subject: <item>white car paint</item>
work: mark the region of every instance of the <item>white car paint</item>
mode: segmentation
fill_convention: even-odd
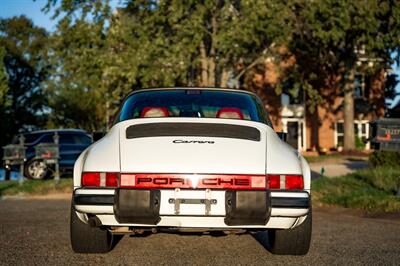
[[[310,197],[310,169],[305,159],[295,150],[280,139],[271,127],[263,123],[243,120],[206,118],[174,118],[146,118],[129,120],[117,123],[110,130],[105,137],[93,144],[81,154],[75,164],[74,171],[74,188],[76,194],[110,195],[114,193],[114,189],[86,189],[81,187],[81,175],[82,171],[136,173],[229,174],[296,174],[303,175],[304,183],[304,192],[272,192],[271,197]],[[158,123],[156,122],[169,123],[177,122],[186,123],[216,123],[248,126],[256,128],[261,132],[261,138],[259,142],[240,139],[208,137],[147,137],[131,139],[126,138],[126,130],[128,126],[146,123]],[[235,228],[239,227],[226,225],[222,216],[225,214],[224,191],[211,191],[212,198],[217,199],[218,204],[212,206],[210,215],[216,217],[198,217],[205,212],[203,204],[189,205],[182,204],[181,214],[187,216],[166,216],[174,214],[173,205],[168,203],[168,199],[177,196],[175,190],[161,190],[160,222],[156,226],[186,227]],[[261,227],[287,229],[301,224],[309,209],[272,208],[270,218],[267,224]],[[74,207],[79,214],[80,219],[85,220],[86,214],[95,214],[105,226],[132,226],[136,224],[118,224],[113,214],[113,206],[102,206],[80,205]],[[181,197],[204,198],[204,190],[179,191]],[[177,139],[213,141],[215,144],[204,144],[193,143],[177,144],[172,142]],[[239,228],[251,228],[260,227],[248,225]]]

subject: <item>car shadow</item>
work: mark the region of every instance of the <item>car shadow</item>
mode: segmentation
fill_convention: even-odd
[[[259,231],[261,232],[253,233],[252,232],[252,237],[261,245],[268,251],[269,251],[271,247],[270,247],[269,243],[270,243],[267,231]]]
[[[111,244],[111,249],[112,251],[119,242],[120,242],[124,235],[113,235],[112,246]]]
[[[311,170],[311,180],[313,180],[321,178],[322,176],[319,172]]]
[[[369,167],[369,166],[368,162],[364,161],[350,161],[350,160],[343,164],[347,167],[347,168],[353,171],[355,171],[365,169]]]

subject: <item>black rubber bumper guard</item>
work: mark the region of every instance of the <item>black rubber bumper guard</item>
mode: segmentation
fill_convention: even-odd
[[[116,220],[121,223],[132,223],[156,225],[161,219],[159,214],[160,206],[160,198],[161,194],[160,190],[128,189],[116,189],[114,195],[74,194],[73,199],[75,205],[113,206]],[[228,225],[264,225],[268,222],[272,208],[310,208],[310,201],[309,197],[270,197],[270,191],[226,191],[225,196],[225,207],[226,211],[225,222]]]

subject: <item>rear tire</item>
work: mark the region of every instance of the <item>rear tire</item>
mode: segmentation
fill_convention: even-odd
[[[70,238],[71,242],[72,250],[77,253],[104,253],[109,252],[112,248],[113,239],[113,235],[107,230],[103,230],[98,227],[91,227],[87,224],[81,221],[77,215],[72,204],[71,206],[70,225]]]
[[[308,214],[306,218],[302,224],[292,229],[281,230],[279,229],[271,229],[261,233],[265,236],[260,236],[265,240],[260,244],[263,244],[265,248],[273,254],[282,255],[306,255],[308,252],[310,247],[312,227],[312,210],[310,209]]]

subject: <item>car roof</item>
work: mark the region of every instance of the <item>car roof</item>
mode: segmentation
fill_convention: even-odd
[[[135,94],[141,92],[151,91],[155,91],[166,90],[164,91],[173,90],[206,90],[232,92],[248,94],[254,96],[258,97],[255,93],[248,91],[237,89],[222,88],[216,87],[155,87],[153,88],[145,88],[137,90],[135,90],[129,93],[126,97],[126,98],[133,94]]]
[[[32,134],[40,134],[53,133],[57,132],[58,133],[81,133],[88,134],[87,132],[81,129],[48,129],[46,130],[40,130],[28,132],[24,132],[22,133],[23,135]]]

